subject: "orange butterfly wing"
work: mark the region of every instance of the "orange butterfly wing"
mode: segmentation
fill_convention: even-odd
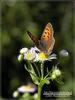
[[[31,32],[27,31],[27,33],[33,41],[37,47],[39,49],[49,55],[52,51],[54,46],[55,40],[53,36],[53,32],[54,34],[53,29],[53,28],[51,24],[49,23],[48,23],[45,28],[41,37],[41,39],[40,39],[32,34]]]
[[[53,38],[53,33],[54,33],[52,25],[49,23],[48,23],[45,28],[41,37],[41,39],[45,44],[46,42],[46,46],[47,52],[49,55],[53,49],[55,41],[54,36]]]

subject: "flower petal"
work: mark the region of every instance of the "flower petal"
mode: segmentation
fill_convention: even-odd
[[[57,59],[56,54],[53,54],[49,55],[50,56],[46,59],[50,61],[53,59]]]

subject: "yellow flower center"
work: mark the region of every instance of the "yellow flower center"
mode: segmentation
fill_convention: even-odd
[[[27,55],[27,58],[31,58],[32,56],[31,52],[30,54],[29,52]]]
[[[23,86],[22,88],[25,90],[29,90],[33,87],[29,86]]]
[[[47,57],[44,52],[42,52],[38,54],[39,61],[40,60],[45,60]]]

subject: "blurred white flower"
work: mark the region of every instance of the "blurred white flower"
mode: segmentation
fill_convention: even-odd
[[[36,86],[32,84],[27,84],[29,85],[23,85],[17,89],[19,91],[17,92],[24,93],[34,93],[36,90]]]
[[[67,50],[63,49],[58,53],[62,56],[66,56],[65,57],[69,56],[69,54]]]

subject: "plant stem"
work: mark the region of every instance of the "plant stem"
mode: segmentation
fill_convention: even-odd
[[[41,96],[42,86],[44,85],[41,80],[40,83],[38,86],[38,100],[41,100]],[[41,79],[43,79],[44,75],[44,63],[41,63]]]
[[[44,63],[45,62],[41,63],[41,77],[43,80],[44,72]]]
[[[42,85],[39,84],[38,87],[38,100],[41,100],[41,95]]]

